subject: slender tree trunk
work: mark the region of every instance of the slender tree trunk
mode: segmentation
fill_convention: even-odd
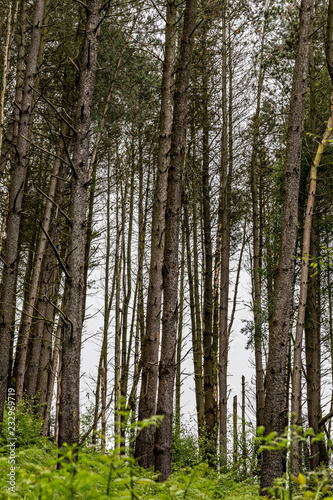
[[[54,321],[56,314],[56,308],[62,274],[62,270],[59,265],[53,249],[49,243],[44,256],[43,269],[41,277],[39,297],[41,302],[46,301],[44,317],[38,320],[36,328],[43,328],[36,392],[38,393],[39,414],[44,418],[47,406],[49,379],[51,377],[50,368],[52,364],[52,334],[54,327]],[[66,233],[61,241],[61,229],[62,217],[61,210],[64,204],[66,189],[66,178],[68,174],[68,165],[62,164],[59,171],[56,191],[54,197],[58,205],[53,207],[52,221],[52,225],[50,233],[50,239],[56,248],[60,245],[60,256],[63,260],[65,251],[67,239]],[[32,389],[29,393],[33,394]]]
[[[198,190],[196,176],[193,175],[192,180],[193,192],[192,201],[193,223],[193,247],[191,250],[191,254],[193,254],[194,274],[194,295],[196,326],[195,339],[196,337],[196,343],[194,347],[196,356],[196,365],[197,369],[196,376],[198,380],[198,415],[199,446],[203,443],[205,432],[205,412],[203,374],[203,357],[202,334],[201,308],[199,286],[200,288],[199,271],[198,226],[197,205]],[[196,152],[197,148],[194,122],[191,131],[193,146],[193,170],[195,173],[195,168],[197,164],[197,156]],[[188,241],[190,241],[190,236],[188,236]]]
[[[245,479],[247,471],[246,462],[247,455],[246,444],[246,393],[245,380],[245,376],[242,376],[242,446],[242,452],[243,472],[243,476]]]
[[[220,293],[220,303],[219,344],[219,396],[220,424],[220,453],[222,461],[222,465],[226,465],[227,459],[227,376],[229,341],[228,334],[228,313],[229,291],[229,271],[230,229],[230,202],[229,198],[230,184],[230,180],[228,174],[228,130],[227,99],[227,61],[226,28],[226,2],[223,2],[222,11],[222,138],[220,192],[221,206],[219,207],[221,220],[221,270]]]
[[[24,377],[31,378],[28,382],[28,395],[33,396],[36,388],[39,356],[41,344],[41,339],[36,339],[36,342],[33,341],[34,361],[34,370],[31,365],[26,375],[26,365],[29,337],[36,308],[36,301],[38,294],[38,289],[46,246],[48,242],[48,235],[51,223],[51,219],[53,204],[55,197],[58,176],[61,162],[60,158],[63,151],[62,146],[57,152],[57,156],[54,162],[53,170],[47,195],[43,218],[40,222],[42,231],[41,231],[36,251],[29,288],[29,292],[25,312],[22,316],[22,329],[20,343],[20,347],[17,365],[16,382],[16,395],[18,405],[23,396]],[[68,128],[64,123],[62,126],[62,135],[66,134]]]
[[[28,160],[28,156],[30,127],[31,107],[33,99],[33,89],[36,76],[37,62],[44,12],[44,0],[36,0],[30,47],[28,57],[26,70],[23,96],[21,105],[20,130],[17,144],[15,161],[11,173],[11,182],[9,196],[9,207],[7,223],[7,233],[5,255],[5,265],[3,271],[0,298],[0,315],[1,319],[0,328],[0,356],[1,360],[0,369],[0,424],[2,421],[5,402],[7,394],[7,382],[9,363],[10,344],[12,331],[13,308],[16,292],[16,281],[18,265],[19,237],[22,212],[22,205]]]
[[[120,440],[121,430],[121,417],[120,413],[121,407],[121,392],[120,388],[121,366],[121,315],[120,304],[121,282],[121,265],[123,256],[120,242],[121,238],[121,234],[124,229],[123,225],[124,219],[124,212],[122,213],[121,224],[119,226],[120,212],[119,210],[118,187],[116,195],[116,235],[115,270],[115,332],[115,342],[114,357],[115,361],[114,376],[114,422],[115,446],[119,451],[121,446]],[[116,171],[117,182],[121,182],[118,178],[118,157],[117,160],[117,173]],[[124,198],[123,191],[122,189],[122,199]]]
[[[56,333],[51,364],[48,380],[46,403],[44,422],[42,434],[45,438],[48,434],[51,412],[54,387],[57,372],[60,373],[61,366],[58,367],[59,357],[61,350],[61,326],[57,326]],[[58,439],[55,431],[55,443]],[[58,425],[58,420],[56,417],[56,428]],[[57,388],[60,389],[60,381]],[[60,392],[59,395],[60,398]],[[58,399],[57,402],[58,405]]]
[[[306,363],[307,393],[307,402],[309,427],[313,428],[315,435],[319,434],[320,430],[319,424],[321,417],[321,398],[320,369],[321,365],[320,346],[320,338],[318,325],[317,298],[317,275],[315,274],[309,277],[309,287],[307,299],[307,308],[305,320],[305,341]],[[317,441],[311,441],[311,447],[310,462],[311,470],[315,470],[319,466],[320,462],[326,462],[325,444]],[[317,263],[316,254],[316,232],[316,217],[313,213],[309,257],[310,263]]]
[[[174,0],[167,0],[166,24],[165,31],[164,64],[163,68],[159,133],[159,142],[156,181],[152,220],[151,247],[150,275],[148,291],[146,326],[146,332],[142,348],[142,377],[138,416],[139,421],[149,418],[156,413],[156,397],[158,374],[158,362],[159,336],[161,321],[161,312],[163,280],[162,273],[165,232],[165,209],[166,205],[168,169],[170,158],[172,115],[172,90],[175,61],[177,8]],[[155,427],[151,426],[142,430],[136,439],[135,456],[138,460],[139,465],[146,468],[153,466],[154,462],[154,445]]]
[[[106,435],[106,368],[102,366],[101,373],[101,414],[102,412],[101,419],[101,451],[103,452],[105,451]]]
[[[236,468],[238,461],[238,429],[237,400],[237,395],[235,395],[233,399],[233,466]]]
[[[295,425],[301,425],[301,400],[302,394],[301,390],[302,384],[302,344],[308,288],[308,282],[310,262],[310,254],[311,232],[314,211],[317,180],[317,170],[320,164],[322,155],[329,141],[333,127],[333,93],[331,99],[331,107],[330,114],[325,132],[322,140],[318,147],[317,152],[310,171],[310,183],[306,210],[303,235],[302,261],[301,272],[300,294],[296,327],[294,351],[294,363],[292,381],[292,388],[291,409]],[[299,464],[298,457],[300,453],[300,443],[295,442],[293,446],[293,452],[292,469],[294,474],[298,474],[299,468]]]
[[[180,436],[180,422],[181,400],[181,362],[182,350],[183,328],[184,292],[185,266],[185,235],[184,224],[182,224],[182,235],[181,258],[181,267],[180,288],[179,311],[178,337],[177,340],[177,362],[176,378],[175,415],[175,426],[177,435]]]
[[[63,335],[62,350],[61,393],[60,398],[58,446],[62,447],[65,442],[70,446],[79,440],[79,411],[81,338],[82,334],[85,259],[88,179],[89,136],[91,117],[91,111],[95,80],[100,19],[100,0],[88,0],[86,11],[86,27],[84,44],[81,62],[78,97],[76,108],[75,133],[73,141],[73,158],[70,162],[73,171],[71,185],[70,216],[71,221],[68,248],[67,271],[65,284],[62,337]]]
[[[261,259],[261,253],[259,223],[258,172],[258,168],[260,164],[260,158],[258,158],[258,154],[260,123],[261,99],[265,73],[265,69],[263,61],[266,27],[265,20],[262,30],[261,45],[259,61],[259,76],[258,81],[256,111],[253,122],[253,132],[250,174],[250,178],[252,201],[253,231],[253,296],[254,300],[253,304],[254,324],[256,382],[256,412],[257,426],[262,426],[264,422],[264,405],[265,401],[264,374],[262,356],[262,335],[261,290],[261,267],[260,263]]]
[[[156,470],[160,472],[159,480],[163,481],[169,477],[171,473],[173,400],[175,368],[176,368],[175,360],[178,314],[178,245],[181,214],[182,180],[186,143],[187,115],[187,99],[192,55],[193,37],[195,28],[197,9],[196,0],[186,0],[183,29],[181,42],[179,66],[177,67],[173,119],[173,129],[168,180],[165,235],[165,244],[163,268],[163,281],[164,299],[161,356],[159,368],[159,382],[157,414],[165,416],[156,432],[155,450]]]
[[[289,117],[285,166],[282,209],[281,234],[279,260],[275,290],[273,315],[269,340],[269,349],[266,380],[265,422],[265,430],[267,434],[275,430],[280,435],[284,432],[285,414],[285,390],[287,353],[295,264],[294,257],[296,245],[298,218],[298,195],[300,176],[302,142],[307,84],[311,23],[312,0],[302,0],[300,11],[299,39],[296,54]],[[271,486],[276,477],[282,476],[283,468],[282,457],[278,451],[264,451],[260,485],[262,494],[265,488]]]
[[[214,387],[213,380],[213,359],[214,353],[212,348],[213,342],[213,286],[212,282],[213,274],[213,259],[211,235],[211,220],[209,174],[209,132],[210,126],[209,122],[208,95],[207,51],[207,36],[206,29],[204,29],[202,44],[203,48],[202,64],[203,68],[202,73],[203,127],[203,139],[202,146],[203,150],[202,167],[202,183],[203,217],[204,255],[204,288],[203,311],[204,322],[203,330],[204,372],[205,428],[205,437],[204,456],[211,465],[216,464],[216,410],[213,391]]]
[[[198,435],[201,439],[204,428],[204,397],[202,381],[202,353],[201,348],[198,352],[197,328],[196,319],[196,307],[194,295],[194,287],[193,285],[194,281],[192,269],[191,255],[192,255],[191,249],[190,230],[188,217],[187,200],[185,197],[184,206],[184,226],[186,237],[187,270],[189,285],[190,303],[191,321],[192,343],[194,371],[195,387],[196,405],[198,428]]]

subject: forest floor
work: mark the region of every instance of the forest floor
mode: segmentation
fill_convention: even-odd
[[[15,454],[15,461],[14,474],[10,475],[11,471],[10,456],[5,448],[1,449],[2,455],[0,459],[0,499],[20,498],[32,500],[43,499],[108,499],[118,500],[122,499],[141,500],[162,499],[160,500],[201,499],[256,500],[260,498],[258,492],[258,486],[253,478],[243,481],[236,481],[234,472],[223,475],[209,469],[206,464],[176,469],[172,476],[164,483],[156,483],[156,474],[138,468],[132,460],[124,456],[119,458],[112,452],[105,454],[95,452],[88,448],[80,452],[78,463],[73,462],[71,449],[65,456],[64,467],[60,470],[56,470],[57,452],[56,447],[48,440],[39,441],[36,445],[17,447]],[[14,479],[14,489],[10,487],[10,479]]]

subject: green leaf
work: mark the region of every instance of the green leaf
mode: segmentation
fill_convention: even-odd
[[[304,486],[305,484],[306,486],[306,479],[300,472],[298,476],[299,484],[300,484]]]
[[[291,475],[290,477],[291,479],[295,484],[299,484],[299,479],[292,474]]]

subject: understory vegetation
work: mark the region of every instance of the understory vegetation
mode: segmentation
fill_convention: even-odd
[[[107,449],[105,453],[98,451],[89,438],[78,451],[76,446],[70,447],[66,446],[60,452],[52,439],[41,437],[42,421],[32,413],[27,404],[23,403],[16,413],[15,472],[15,493],[8,489],[9,454],[6,427],[7,412],[5,413],[3,434],[0,443],[0,499],[15,498],[32,499],[119,499],[152,500],[196,499],[257,500],[262,498],[259,493],[259,479],[256,469],[257,458],[264,449],[269,450],[279,449],[283,454],[291,446],[290,431],[283,436],[277,437],[274,433],[263,438],[261,429],[258,436],[247,436],[251,442],[248,448],[248,454],[219,471],[212,468],[201,458],[198,441],[189,425],[183,424],[178,434],[173,435],[173,473],[166,482],[158,482],[158,473],[140,468],[133,456],[131,444],[114,449]],[[317,500],[321,499],[332,500],[333,496],[331,472],[328,468],[304,475],[300,473],[298,479],[289,472],[275,482],[275,486],[268,491],[275,499],[292,500],[311,498]],[[312,431],[308,432],[298,438],[305,444]],[[140,424],[142,428],[148,425],[148,421]]]

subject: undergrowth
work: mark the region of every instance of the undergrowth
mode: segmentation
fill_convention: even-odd
[[[197,500],[219,499],[230,500],[260,500],[258,478],[251,476],[252,462],[240,462],[222,474],[208,467],[206,463],[201,463],[197,440],[190,429],[185,427],[174,438],[173,471],[172,476],[164,483],[157,482],[158,473],[141,469],[125,447],[115,450],[109,449],[105,454],[94,450],[91,444],[79,449],[78,460],[74,460],[77,449],[66,447],[60,452],[50,439],[40,437],[41,424],[37,417],[29,410],[29,406],[22,405],[16,413],[15,470],[15,488],[10,488],[10,451],[10,437],[6,429],[6,415],[4,420],[3,431],[0,441],[0,499],[51,500],[66,499],[99,500],[105,499],[114,500],[128,499],[133,500]],[[330,470],[326,469],[316,473],[302,474],[295,478],[290,475],[278,480],[270,492],[273,498],[283,500],[311,499],[316,500],[333,500],[331,489],[332,479]],[[261,439],[263,449],[283,449],[286,445],[290,447],[290,440],[285,436],[269,435]],[[152,422],[142,422],[139,427],[159,423],[157,418]],[[60,460],[61,468],[57,470],[57,464]],[[294,486],[290,487],[292,481]]]

